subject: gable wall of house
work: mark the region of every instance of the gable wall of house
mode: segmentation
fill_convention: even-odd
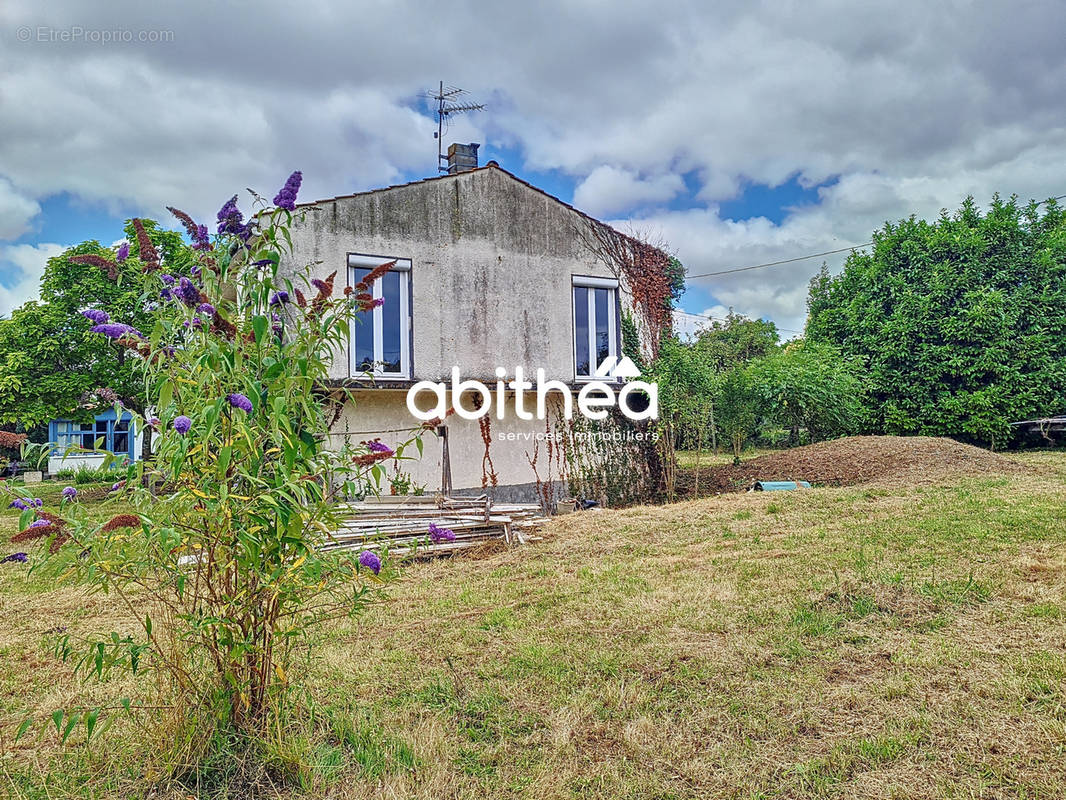
[[[292,230],[296,263],[316,262],[313,275],[322,279],[337,269],[336,294],[347,284],[346,254],[353,253],[411,259],[412,321],[412,380],[449,381],[453,365],[460,367],[462,377],[494,385],[496,367],[503,367],[510,378],[518,364],[528,371],[544,367],[549,378],[571,383],[575,380],[572,276],[616,277],[589,249],[580,232],[589,222],[584,216],[500,170],[490,167],[436,180],[317,203]],[[537,500],[537,481],[550,477],[544,420],[521,421],[513,414],[513,393],[507,393],[508,419],[490,418],[489,451],[499,487],[493,493],[499,499]],[[347,436],[352,443],[377,438],[393,446],[419,425],[405,407],[406,388],[371,388],[355,392],[355,404],[346,405],[332,431],[337,445]],[[478,492],[488,471],[483,432],[478,422],[453,417],[448,420],[451,473],[454,489]],[[400,467],[431,493],[441,489],[442,442],[431,433],[424,435],[425,451],[421,459],[400,462]],[[342,380],[352,378],[347,351],[335,358],[331,378]],[[631,303],[623,285],[618,299],[623,309]]]
[[[529,369],[544,368],[551,379],[574,380],[571,275],[615,277],[583,244],[579,230],[588,223],[581,215],[499,170],[490,167],[449,177],[320,203],[307,213],[304,224],[293,227],[295,263],[317,262],[313,272],[321,278],[338,269],[337,292],[347,285],[346,254],[358,253],[411,259],[413,379],[446,380],[457,365],[466,378],[495,379],[493,369],[499,365],[511,373],[517,364]],[[338,354],[331,377],[349,378],[348,354]]]

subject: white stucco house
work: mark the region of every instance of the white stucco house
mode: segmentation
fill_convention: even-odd
[[[392,260],[397,264],[372,289],[384,305],[366,314],[332,364],[331,385],[351,391],[355,403],[346,403],[333,428],[333,437],[394,442],[420,425],[407,408],[407,392],[420,381],[450,383],[455,366],[464,379],[475,379],[495,388],[502,372],[508,382],[520,366],[528,377],[543,369],[545,378],[562,383],[575,398],[605,359],[621,357],[622,314],[633,313],[639,325],[644,319],[623,274],[596,248],[597,232],[622,235],[491,162],[484,167],[453,165],[450,173],[407,184],[301,204],[302,218],[292,228],[295,265],[313,264],[314,275],[323,278],[337,270],[336,291],[356,285],[373,267]],[[545,473],[546,445],[535,439],[552,427],[549,420],[519,418],[513,411],[514,391],[506,393],[508,412],[503,420],[494,412],[477,421],[449,415],[443,435],[426,435],[423,458],[400,465],[425,492],[440,491],[449,467],[453,490],[463,494],[490,489],[498,499],[532,499]],[[564,403],[561,390],[548,396],[552,408]],[[419,408],[433,405],[434,397],[419,394]]]

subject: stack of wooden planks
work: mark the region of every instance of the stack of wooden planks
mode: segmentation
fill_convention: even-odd
[[[527,543],[546,520],[538,504],[494,503],[485,495],[468,498],[450,498],[438,496],[374,497],[340,506],[344,521],[324,547],[329,548],[387,549],[394,555],[424,555],[450,553],[481,545],[490,541],[502,541],[509,545]],[[455,541],[430,542],[429,527],[431,523],[454,532]]]

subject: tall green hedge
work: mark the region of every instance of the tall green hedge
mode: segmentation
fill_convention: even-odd
[[[825,270],[810,283],[808,339],[835,344],[845,355],[862,359],[869,398],[864,426],[873,432],[950,435],[998,447],[1010,437],[1009,421],[1066,412],[1066,212],[1053,201],[1019,206],[1015,199],[1005,202],[996,197],[986,214],[969,197],[953,215],[945,212],[933,223],[911,217],[875,232],[872,252],[852,253],[840,275],[831,278]]]

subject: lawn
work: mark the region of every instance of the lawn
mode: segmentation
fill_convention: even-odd
[[[677,451],[677,458],[678,466],[682,468],[695,468],[698,462],[701,467],[722,465],[732,463],[734,457],[732,451],[727,445],[720,448],[717,454],[708,449],[698,452],[694,450]],[[746,460],[780,451],[775,449],[765,448],[749,448],[742,452],[741,459]]]
[[[543,540],[523,548],[408,566],[379,603],[356,623],[332,629],[309,676],[317,702],[344,716],[333,735],[308,744],[313,764],[302,772],[306,797],[857,798],[1066,798],[1066,453],[1019,456],[1030,473],[959,478],[944,485],[878,485],[722,496],[666,506],[576,513],[554,519]],[[77,588],[42,585],[17,565],[0,565],[2,765],[0,780],[11,796],[31,798],[139,796],[140,733],[122,722],[94,745],[57,746],[54,735],[13,744],[9,733],[28,708],[45,712],[91,695],[95,702],[148,688],[132,684],[78,685],[51,655],[48,629],[109,628],[121,611],[109,597],[84,598]],[[14,516],[4,512],[0,532],[12,533]]]

